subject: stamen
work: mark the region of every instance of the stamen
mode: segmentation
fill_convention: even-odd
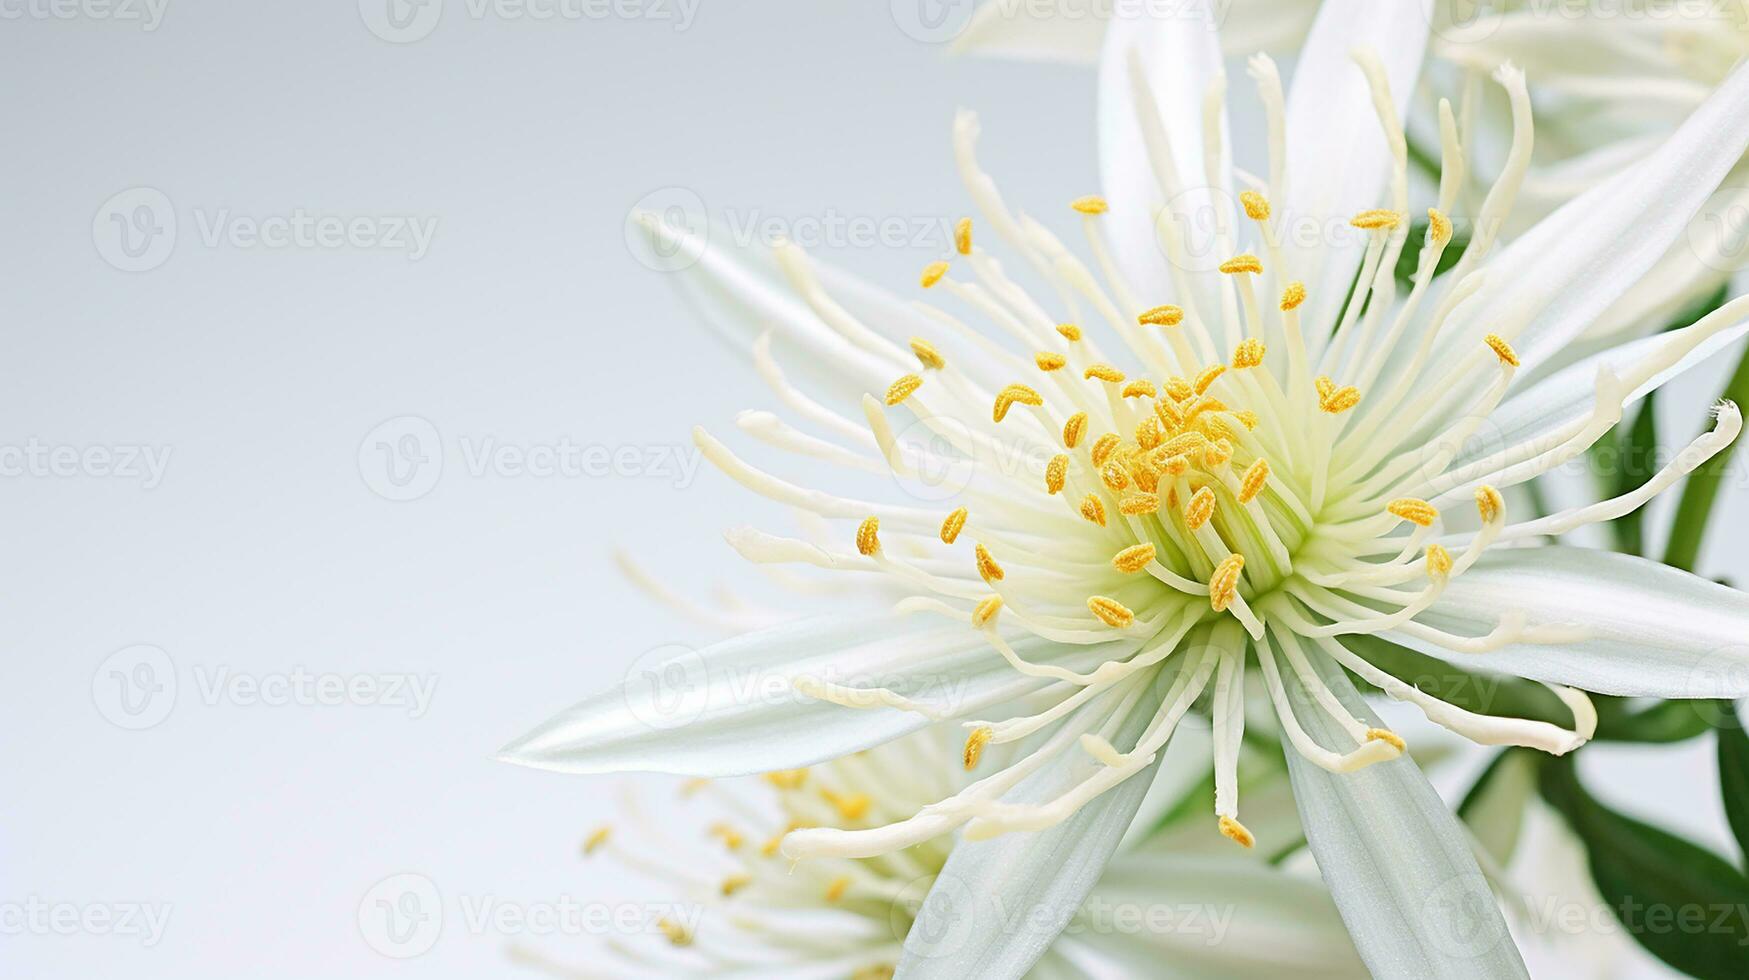
[[[924,368],[941,370],[946,367],[946,361],[933,345],[921,338],[911,337],[909,343],[913,352]]]
[[[1240,193],[1240,200],[1248,218],[1259,222],[1267,220],[1270,216],[1270,205],[1267,199],[1259,192],[1252,190],[1247,190]]]
[[[665,916],[657,922],[657,926],[664,934],[670,943],[677,947],[689,946],[693,940],[691,932],[683,925]]]
[[[1428,244],[1441,245],[1450,241],[1453,234],[1453,227],[1451,221],[1443,212],[1436,208],[1429,208],[1427,213],[1429,219]]]
[[[998,595],[991,595],[981,600],[974,608],[971,619],[972,625],[979,628],[983,628],[996,618],[1003,606],[1004,600]]]
[[[954,231],[955,249],[962,255],[970,255],[972,250],[972,222],[970,217],[962,217],[956,223]]]
[[[1060,454],[1053,457],[1047,465],[1045,475],[1047,491],[1050,495],[1054,495],[1062,490],[1065,485],[1069,456]]]
[[[1079,342],[1082,338],[1082,333],[1079,327],[1073,324],[1059,324],[1056,328],[1057,332],[1066,339],[1071,342]]]
[[[1103,364],[1092,364],[1084,372],[1084,379],[1090,380],[1095,379],[1111,383],[1121,383],[1126,379],[1124,373],[1109,365]]]
[[[1216,503],[1214,492],[1206,485],[1195,493],[1184,509],[1184,518],[1187,527],[1193,531],[1200,529],[1213,515]]]
[[[1199,373],[1192,385],[1193,394],[1199,395],[1204,394],[1227,370],[1226,365],[1216,364]]]
[[[1296,309],[1303,304],[1308,295],[1304,282],[1294,281],[1288,284],[1283,293],[1279,307],[1282,312],[1288,312]]]
[[[1128,488],[1131,482],[1128,474],[1116,460],[1111,460],[1101,471],[1101,478],[1105,485],[1114,492],[1120,492]]]
[[[1109,209],[1108,203],[1103,197],[1096,195],[1089,195],[1074,199],[1070,205],[1072,209],[1085,215],[1098,215],[1106,213]]]
[[[1389,730],[1377,728],[1370,728],[1366,733],[1367,741],[1379,741],[1393,746],[1400,752],[1407,752],[1406,742],[1397,734]]]
[[[1270,466],[1266,459],[1259,457],[1246,469],[1242,477],[1238,500],[1242,503],[1249,503],[1260,493],[1270,476]]]
[[[1255,367],[1261,364],[1266,354],[1266,346],[1261,339],[1250,338],[1241,342],[1235,350],[1233,357],[1233,368],[1238,369],[1245,369]]]
[[[944,520],[940,529],[940,538],[944,544],[952,545],[964,527],[969,513],[967,508],[962,507],[949,514]]]
[[[1428,546],[1426,550],[1426,566],[1428,577],[1437,580],[1443,580],[1449,576],[1454,564],[1452,555],[1444,546],[1435,543]]]
[[[780,770],[765,773],[764,777],[769,783],[781,790],[792,790],[799,789],[805,782],[808,772],[804,767],[800,769]]]
[[[845,821],[859,821],[866,816],[872,804],[871,798],[865,793],[840,794],[828,789],[821,789],[821,796],[833,805]]]
[[[908,374],[901,377],[892,383],[886,393],[885,402],[886,406],[897,406],[923,385],[923,378],[913,374]]]
[[[1119,502],[1119,511],[1128,516],[1137,516],[1148,514],[1157,513],[1160,507],[1160,500],[1156,493],[1139,491],[1124,496]],[[1098,522],[1103,526],[1102,520]]]
[[[949,263],[945,261],[934,261],[925,266],[920,276],[920,285],[925,289],[933,287],[944,277],[949,269]]]
[[[964,747],[963,760],[965,770],[970,771],[977,767],[982,754],[994,734],[994,729],[989,726],[980,726],[969,734]]]
[[[1043,397],[1029,387],[1018,383],[1009,385],[998,394],[993,411],[993,422],[1001,423],[1012,405],[1018,403],[1035,407],[1043,404]]]
[[[1088,422],[1088,416],[1086,412],[1077,412],[1066,421],[1063,431],[1063,441],[1066,448],[1074,449],[1084,435]]]
[[[1238,274],[1242,273],[1259,274],[1264,270],[1259,258],[1252,254],[1246,253],[1234,257],[1222,263],[1219,267],[1220,272],[1226,274]]]
[[[871,515],[861,523],[856,534],[856,543],[859,553],[865,556],[872,556],[880,550],[880,543],[878,539],[879,518]]]
[[[744,873],[729,875],[723,881],[721,887],[721,894],[725,897],[730,897],[753,882],[752,876]]]
[[[1503,516],[1505,505],[1504,499],[1500,491],[1490,485],[1483,484],[1475,492],[1475,498],[1480,516],[1484,523],[1489,524],[1495,523]]]
[[[1206,470],[1213,471],[1228,464],[1233,456],[1234,450],[1233,444],[1228,438],[1222,437],[1214,441],[1204,453],[1203,462]]]
[[[1229,608],[1238,596],[1237,587],[1245,562],[1244,555],[1235,553],[1225,558],[1214,570],[1209,583],[1212,609],[1216,612],[1222,612]]]
[[[1220,816],[1218,820],[1218,826],[1222,835],[1248,849],[1255,847],[1255,836],[1237,820],[1227,816]]]
[[[1126,398],[1137,397],[1144,397],[1153,398],[1158,395],[1154,383],[1146,379],[1136,379],[1129,382],[1121,391],[1121,396]]]
[[[1172,327],[1177,326],[1183,322],[1185,315],[1183,309],[1175,305],[1161,305],[1148,310],[1138,316],[1138,320],[1140,324]]]
[[[852,881],[848,876],[839,876],[830,882],[824,894],[825,900],[831,903],[835,903],[842,899]]]
[[[726,848],[731,851],[738,850],[745,841],[744,836],[727,823],[715,823],[708,830],[709,834],[720,839]]]
[[[1127,627],[1134,622],[1135,616],[1131,610],[1115,600],[1108,597],[1095,595],[1087,598],[1087,607],[1093,614],[1107,625],[1119,629]]]
[[[1112,564],[1120,571],[1133,574],[1142,570],[1155,559],[1156,549],[1152,543],[1143,543],[1126,548],[1113,557]]]
[[[1317,382],[1320,395],[1320,407],[1324,412],[1334,415],[1343,413],[1355,407],[1361,400],[1361,394],[1358,388],[1351,386],[1337,388],[1328,377],[1320,377]]]
[[[1102,466],[1121,442],[1121,438],[1114,433],[1105,433],[1094,444],[1091,451],[1091,458],[1095,466]]]
[[[589,856],[605,845],[611,836],[611,826],[603,825],[592,832],[585,840],[582,846],[583,855]]]
[[[1430,527],[1439,517],[1439,511],[1427,501],[1416,498],[1400,498],[1390,502],[1387,506],[1387,512],[1422,527]]]
[[[1002,580],[1005,576],[1005,572],[995,561],[986,547],[981,543],[977,543],[975,547],[976,564],[980,574],[987,583],[992,583]]]
[[[1104,505],[1100,498],[1093,494],[1088,494],[1083,500],[1080,507],[1080,514],[1087,520],[1101,527],[1105,527],[1107,522]]]
[[[1063,355],[1052,352],[1040,352],[1035,355],[1035,363],[1040,370],[1048,372],[1062,369],[1067,363],[1067,359]]]
[[[1503,363],[1514,368],[1521,366],[1521,362],[1512,346],[1499,335],[1490,333],[1484,339],[1485,343],[1489,346]]]
[[[1402,213],[1388,209],[1369,209],[1361,212],[1351,219],[1350,224],[1356,228],[1369,230],[1386,229],[1394,228],[1401,224],[1404,217]]]

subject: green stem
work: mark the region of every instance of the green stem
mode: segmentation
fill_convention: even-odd
[[[1664,560],[1666,564],[1690,571],[1694,570],[1698,560],[1708,522],[1735,448],[1733,444],[1728,446],[1706,465],[1688,476],[1681,495]],[[1723,397],[1742,405],[1749,402],[1749,350],[1747,348]]]

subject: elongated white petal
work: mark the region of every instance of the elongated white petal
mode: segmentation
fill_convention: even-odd
[[[1461,978],[1508,978],[1528,976],[1474,856],[1467,833],[1409,757],[1346,774],[1331,774],[1290,751],[1286,752],[1296,798],[1312,852],[1363,960],[1374,977]],[[1322,678],[1355,715],[1379,725],[1338,666],[1322,656],[1314,658]],[[1346,735],[1323,715],[1307,711],[1307,726],[1320,741],[1347,749]],[[1310,697],[1291,671],[1286,675],[1298,699]]]
[[[1419,75],[1431,21],[1432,0],[1347,0],[1322,4],[1293,73],[1287,105],[1287,222],[1294,231],[1285,238],[1293,276],[1307,283],[1308,297],[1302,316],[1308,324],[1332,323],[1366,248],[1367,235],[1346,225],[1350,217],[1363,210],[1386,206],[1386,189],[1393,166],[1367,81],[1351,55],[1356,48],[1370,47],[1383,62],[1399,117],[1403,116]]]
[[[1508,610],[1528,614],[1530,626],[1561,625],[1578,628],[1578,640],[1550,645],[1516,644],[1467,658],[1397,633],[1383,634],[1390,640],[1458,663],[1605,694],[1670,698],[1738,698],[1749,696],[1749,595],[1656,562],[1621,554],[1559,545],[1488,554],[1464,575],[1453,579],[1440,601],[1417,621],[1451,632],[1474,636],[1488,632]]]
[[[701,776],[736,775],[800,767],[876,745],[922,727],[930,720],[923,714],[886,708],[860,710],[807,696],[795,690],[795,678],[807,677],[856,688],[883,688],[951,715],[973,712],[1036,690],[1043,682],[1014,672],[989,650],[982,636],[960,627],[940,628],[929,621],[882,618],[809,619],[738,637],[698,651],[678,649],[633,665],[622,685],[577,704],[502,749],[503,761],[563,772],[649,771]],[[1098,653],[1069,650],[1028,637],[1015,643],[1030,658],[1092,666],[1113,653],[1107,645]]]

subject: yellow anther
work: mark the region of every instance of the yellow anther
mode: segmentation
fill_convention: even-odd
[[[1295,310],[1307,299],[1307,291],[1304,283],[1299,281],[1293,281],[1286,286],[1279,303],[1279,309],[1283,312]]]
[[[1002,390],[997,396],[993,410],[993,421],[999,423],[1004,419],[1011,406],[1016,403],[1035,407],[1043,404],[1043,397],[1029,387],[1019,384],[1011,384]]]
[[[693,941],[692,933],[684,925],[664,916],[656,924],[671,944],[677,947],[689,946]]]
[[[1355,407],[1361,401],[1361,394],[1358,388],[1351,386],[1337,387],[1331,379],[1326,376],[1317,378],[1316,385],[1320,398],[1320,409],[1329,414],[1339,414]]]
[[[1162,473],[1169,476],[1176,477],[1184,475],[1190,469],[1190,460],[1188,456],[1183,454],[1177,454],[1164,457],[1160,465]]]
[[[913,336],[909,342],[913,352],[924,368],[939,370],[945,368],[946,364],[945,360],[935,347],[927,341]]]
[[[825,890],[824,897],[827,902],[835,903],[841,900],[851,884],[851,879],[847,876],[839,876],[831,881]]]
[[[1406,743],[1400,736],[1390,730],[1377,728],[1369,728],[1366,734],[1367,741],[1380,741],[1393,746],[1400,752],[1406,751]]]
[[[1102,500],[1094,494],[1088,494],[1084,498],[1079,509],[1080,514],[1087,520],[1102,527],[1106,526],[1106,512]]]
[[[968,509],[962,507],[949,514],[944,520],[940,529],[940,538],[944,544],[953,544],[964,527],[968,517]]]
[[[1138,322],[1143,325],[1176,326],[1182,323],[1185,315],[1183,310],[1179,306],[1167,304],[1152,308],[1138,315]]]
[[[1255,221],[1263,221],[1268,219],[1270,215],[1270,206],[1268,200],[1259,192],[1252,190],[1247,190],[1240,193],[1240,200],[1248,218]]]
[[[1207,436],[1195,430],[1182,433],[1170,440],[1161,447],[1160,451],[1162,455],[1168,457],[1182,455],[1199,454],[1205,451],[1210,443]]]
[[[1005,572],[995,561],[988,550],[981,542],[975,545],[975,555],[977,567],[980,574],[987,583],[992,583],[1002,580],[1005,576]]]
[[[1199,395],[1206,393],[1213,384],[1227,371],[1226,365],[1216,364],[1200,372],[1192,383],[1194,394]]]
[[[859,821],[866,816],[872,804],[872,800],[867,793],[840,794],[828,789],[821,789],[821,796],[834,807],[845,821]]]
[[[1115,600],[1108,597],[1095,595],[1088,598],[1087,607],[1093,614],[1108,626],[1120,629],[1129,626],[1135,620],[1135,614],[1127,607]]]
[[[1095,466],[1102,467],[1121,443],[1121,439],[1116,433],[1106,433],[1097,439],[1091,449],[1091,458]]]
[[[1453,235],[1453,227],[1451,221],[1443,212],[1436,208],[1429,208],[1427,212],[1429,221],[1428,238],[1428,244],[1443,244],[1450,241]]]
[[[1194,396],[1196,392],[1193,383],[1181,376],[1171,376],[1165,383],[1165,389],[1168,395],[1176,401],[1182,402]]]
[[[934,286],[945,276],[949,268],[949,263],[945,261],[934,261],[925,266],[920,276],[920,285],[926,289]]]
[[[1146,379],[1136,379],[1127,383],[1121,391],[1121,396],[1126,398],[1137,397],[1145,397],[1152,398],[1157,396],[1157,391],[1154,383]]]
[[[976,768],[981,758],[982,753],[991,740],[994,734],[993,728],[986,726],[980,726],[969,733],[963,750],[963,762],[965,770],[970,771]]]
[[[784,790],[793,790],[798,789],[805,783],[808,772],[806,768],[797,769],[772,771],[764,774],[764,778],[775,787]]]
[[[1502,518],[1505,507],[1505,501],[1500,491],[1490,485],[1483,485],[1475,491],[1475,497],[1479,513],[1484,523],[1493,523]]]
[[[723,881],[721,887],[721,894],[725,897],[729,897],[751,884],[753,880],[751,875],[742,873],[728,876]]]
[[[1158,474],[1150,470],[1138,468],[1132,472],[1135,488],[1139,491],[1152,494],[1158,492]]]
[[[1063,431],[1063,441],[1066,448],[1073,449],[1080,441],[1085,432],[1088,422],[1087,412],[1077,412],[1066,421]]]
[[[1152,492],[1133,492],[1122,497],[1119,502],[1119,509],[1121,513],[1130,516],[1137,516],[1156,513],[1160,510],[1160,500],[1157,494]]]
[[[1354,227],[1362,229],[1371,230],[1395,228],[1403,221],[1404,215],[1397,211],[1386,209],[1369,209],[1359,213],[1351,219],[1350,224]]]
[[[1071,342],[1079,342],[1082,338],[1082,333],[1079,327],[1073,324],[1068,324],[1057,324],[1056,331],[1067,340]]]
[[[859,967],[850,975],[849,980],[894,980],[896,973],[896,968],[893,964],[878,963]]]
[[[1424,500],[1416,498],[1400,498],[1392,501],[1387,505],[1387,511],[1391,514],[1422,527],[1430,527],[1439,518],[1439,512],[1433,505]]]
[[[1258,427],[1260,420],[1256,413],[1250,410],[1242,410],[1231,413],[1248,431],[1254,430]]]
[[[895,406],[903,402],[923,384],[923,378],[913,374],[907,374],[894,381],[890,386],[885,397],[885,403],[889,406]]]
[[[1211,488],[1205,486],[1197,491],[1184,508],[1184,517],[1187,527],[1194,531],[1206,524],[1213,515],[1216,505],[1216,497]]]
[[[972,250],[972,222],[970,217],[962,217],[956,223],[954,230],[954,238],[956,250],[962,255],[970,255]]]
[[[1242,273],[1259,274],[1264,270],[1259,258],[1252,254],[1246,253],[1234,257],[1222,263],[1219,267],[1219,271],[1226,274],[1238,274]]]
[[[737,850],[741,847],[745,839],[742,834],[726,823],[716,823],[709,828],[709,834],[720,839],[727,849],[732,851]]]
[[[1110,460],[1101,470],[1101,478],[1103,483],[1114,492],[1122,491],[1130,486],[1130,479],[1127,473],[1117,460]]]
[[[971,621],[975,627],[982,628],[996,618],[1003,606],[1003,599],[998,595],[990,595],[979,601],[972,612]]]
[[[1112,559],[1112,564],[1120,571],[1133,574],[1140,571],[1153,561],[1156,553],[1154,545],[1150,543],[1143,543],[1132,546],[1121,551]]]
[[[860,524],[856,534],[856,543],[859,553],[865,556],[872,556],[880,550],[880,543],[878,539],[879,518],[871,515]]]
[[[782,841],[787,834],[798,829],[802,829],[808,825],[798,821],[791,820],[787,825],[785,829],[778,832],[768,839],[761,847],[761,853],[767,857],[775,856],[779,851]]]
[[[1212,471],[1230,462],[1234,451],[1234,447],[1229,439],[1223,437],[1213,441],[1204,454],[1203,460],[1205,469]]]
[[[1255,499],[1265,486],[1270,476],[1270,467],[1267,459],[1258,456],[1242,474],[1240,490],[1236,498],[1242,503],[1248,503]]]
[[[1070,204],[1071,208],[1080,213],[1087,215],[1099,215],[1107,212],[1109,208],[1107,201],[1103,197],[1096,195],[1087,195],[1073,200]]]
[[[1484,338],[1485,342],[1494,352],[1501,362],[1514,368],[1520,367],[1521,363],[1513,347],[1504,339],[1498,335],[1490,333]]]
[[[1090,380],[1095,379],[1112,383],[1121,383],[1126,379],[1124,373],[1109,365],[1100,363],[1091,365],[1084,370],[1084,379]]]
[[[1266,346],[1263,341],[1257,338],[1248,338],[1240,343],[1236,348],[1233,355],[1232,366],[1236,369],[1245,369],[1255,367],[1261,364],[1266,354]]]
[[[1175,432],[1181,427],[1184,421],[1184,417],[1182,412],[1174,401],[1168,399],[1157,401],[1154,405],[1154,411],[1156,415],[1169,432]]]
[[[1453,567],[1453,558],[1449,551],[1442,545],[1436,543],[1428,546],[1426,550],[1426,567],[1429,577],[1435,579],[1444,579],[1449,575]]]
[[[1059,370],[1067,364],[1067,359],[1063,355],[1052,352],[1040,352],[1035,355],[1035,363],[1040,370],[1049,372]]]
[[[1315,379],[1314,386],[1319,396],[1320,402],[1326,401],[1336,389],[1334,381],[1328,376],[1320,376]]]
[[[708,785],[710,780],[700,777],[694,777],[683,782],[680,788],[680,795],[684,798],[688,798],[694,795]]]
[[[1250,831],[1235,819],[1225,816],[1220,816],[1218,820],[1219,830],[1222,835],[1248,849],[1255,847],[1255,837]]]
[[[1069,459],[1067,455],[1060,454],[1055,456],[1048,462],[1045,473],[1045,480],[1048,494],[1054,495],[1062,490],[1065,484]]]
[[[591,855],[607,843],[611,836],[611,826],[603,825],[592,832],[585,840],[582,846],[582,851],[585,856]]]
[[[1243,554],[1233,553],[1226,558],[1214,569],[1209,582],[1212,609],[1216,612],[1225,611],[1236,600],[1238,593],[1238,585],[1245,563]]]
[[[1137,426],[1135,438],[1139,448],[1143,450],[1151,450],[1161,444],[1164,440],[1160,419],[1156,415],[1150,414],[1143,419]]]

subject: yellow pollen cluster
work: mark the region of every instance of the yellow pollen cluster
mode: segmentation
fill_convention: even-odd
[[[1063,355],[1052,352],[1040,352],[1035,355],[1035,363],[1040,370],[1049,372],[1061,369],[1067,364],[1067,359]]]
[[[940,530],[940,538],[944,544],[952,545],[964,527],[968,517],[968,510],[962,507],[949,514],[944,520]]]
[[[1366,736],[1368,741],[1380,741],[1391,745],[1400,751],[1407,751],[1406,743],[1400,736],[1389,730],[1377,728],[1372,728],[1367,731]]]
[[[1077,412],[1066,421],[1063,431],[1063,441],[1066,448],[1074,449],[1080,441],[1085,432],[1088,422],[1088,415],[1084,412]]]
[[[963,217],[955,224],[954,237],[956,250],[962,255],[970,255],[972,250],[972,223],[970,217]]]
[[[582,851],[585,856],[591,855],[607,843],[611,835],[611,827],[604,825],[593,831],[585,840],[582,846]]]
[[[1405,217],[1402,213],[1387,209],[1370,209],[1359,213],[1351,219],[1350,224],[1356,228],[1368,230],[1390,229],[1399,226]]]
[[[1218,826],[1222,835],[1248,849],[1255,846],[1255,837],[1251,832],[1235,819],[1222,815],[1218,820]]]
[[[1433,505],[1424,500],[1416,498],[1400,498],[1390,502],[1387,506],[1388,513],[1422,527],[1430,527],[1439,518],[1439,512]]]
[[[1126,398],[1141,397],[1153,398],[1157,396],[1157,390],[1153,382],[1146,379],[1135,379],[1126,384],[1121,391],[1121,395]]]
[[[1222,263],[1219,267],[1219,271],[1225,274],[1239,274],[1243,273],[1260,274],[1263,270],[1260,259],[1255,255],[1246,253],[1234,257]]]
[[[1176,326],[1182,323],[1185,315],[1183,310],[1179,307],[1174,305],[1161,305],[1148,310],[1138,316],[1138,322],[1143,325]]]
[[[1268,219],[1271,212],[1268,200],[1259,192],[1252,190],[1247,190],[1240,193],[1240,200],[1248,219],[1261,222]]]
[[[1115,460],[1107,463],[1101,470],[1100,474],[1102,482],[1111,490],[1115,492],[1123,491],[1129,487],[1131,482],[1128,471]]]
[[[1484,339],[1485,343],[1492,349],[1501,362],[1514,368],[1519,367],[1521,363],[1513,347],[1505,340],[1496,334],[1488,334]]]
[[[1109,383],[1122,383],[1126,377],[1124,373],[1109,365],[1101,364],[1090,365],[1084,372],[1084,379],[1089,380],[1097,379]]]
[[[1003,421],[1012,405],[1016,403],[1035,407],[1043,404],[1043,397],[1032,388],[1021,384],[1010,384],[997,395],[993,410],[993,421],[999,423]]]
[[[1080,328],[1073,324],[1059,324],[1056,328],[1057,332],[1067,340],[1071,342],[1080,342],[1082,335]]]
[[[920,276],[920,285],[925,289],[933,287],[945,276],[949,268],[949,263],[942,261],[934,261],[925,266]]]
[[[933,345],[920,338],[912,337],[909,342],[911,349],[924,368],[940,370],[946,367],[946,361]]]
[[[1427,213],[1429,221],[1428,240],[1430,244],[1442,244],[1450,241],[1453,235],[1453,227],[1451,221],[1443,212],[1436,208],[1429,208]]]
[[[1255,367],[1261,364],[1266,353],[1266,346],[1263,341],[1257,338],[1248,338],[1238,345],[1233,355],[1232,366],[1236,369],[1246,369]]]
[[[992,583],[1002,580],[1005,576],[1005,572],[995,561],[988,550],[981,542],[975,545],[975,557],[979,573],[987,583]]]
[[[775,787],[782,790],[792,790],[799,789],[806,781],[808,770],[804,769],[778,770],[764,774],[764,778]]]
[[[1157,494],[1151,492],[1140,491],[1123,496],[1119,502],[1119,511],[1128,516],[1138,516],[1158,512],[1160,508],[1160,500]],[[1103,519],[1099,522],[1103,525]]]
[[[1228,556],[1217,566],[1211,576],[1209,584],[1212,609],[1217,612],[1224,612],[1237,597],[1237,588],[1245,563],[1243,555],[1235,553]]]
[[[867,793],[841,794],[824,788],[821,792],[822,797],[834,807],[845,821],[860,821],[866,816],[872,804],[872,800]]]
[[[1107,519],[1104,504],[1098,496],[1093,494],[1088,494],[1082,501],[1079,511],[1083,518],[1102,527],[1106,526]]]
[[[1062,490],[1065,484],[1069,459],[1067,455],[1060,454],[1053,457],[1047,465],[1045,475],[1046,487],[1049,494],[1054,495]]]
[[[975,627],[982,628],[991,622],[999,613],[1003,606],[1003,599],[997,595],[991,595],[981,600],[974,608],[971,619],[972,623]]]
[[[725,878],[721,885],[721,894],[725,897],[732,896],[752,883],[753,879],[749,874],[741,873],[731,875]]]
[[[1489,485],[1483,485],[1476,490],[1475,497],[1479,513],[1484,523],[1492,523],[1500,519],[1504,513],[1505,501],[1500,491]]]
[[[1196,492],[1184,508],[1184,521],[1191,530],[1198,530],[1212,518],[1216,504],[1216,499],[1212,489],[1205,486]]]
[[[1121,442],[1121,438],[1114,433],[1106,433],[1096,440],[1091,450],[1091,457],[1093,464],[1097,467],[1102,467]]]
[[[994,730],[988,726],[980,726],[970,733],[965,744],[963,755],[964,770],[970,771],[976,768],[983,752],[994,734]]]
[[[856,543],[859,553],[865,556],[872,556],[880,550],[880,543],[878,539],[879,518],[871,515],[861,523],[856,534]]]
[[[1150,543],[1143,543],[1126,548],[1113,557],[1112,564],[1120,571],[1132,574],[1141,571],[1155,558],[1155,547]]]
[[[720,839],[726,848],[731,851],[738,850],[746,840],[742,834],[726,823],[718,823],[711,826],[708,831],[710,836]]]
[[[847,876],[839,876],[830,882],[824,894],[826,901],[833,903],[840,901],[850,886],[852,880]]]
[[[1204,394],[1227,370],[1226,365],[1216,364],[1205,369],[1197,375],[1192,384],[1193,393],[1199,395]]]
[[[657,925],[671,944],[677,947],[689,946],[693,940],[691,932],[683,925],[669,918],[664,917],[658,921]]]
[[[1241,486],[1238,498],[1241,503],[1248,503],[1257,497],[1264,487],[1270,475],[1270,467],[1266,459],[1259,457],[1245,471],[1241,480]]]
[[[1106,199],[1097,195],[1089,195],[1077,198],[1070,203],[1072,209],[1085,215],[1097,215],[1106,213],[1109,209]]]
[[[1453,558],[1449,551],[1443,546],[1436,543],[1428,546],[1426,550],[1426,567],[1429,578],[1442,579],[1449,575],[1453,567]]]
[[[1283,312],[1293,311],[1303,304],[1307,296],[1306,288],[1304,282],[1292,281],[1285,288],[1278,308]]]
[[[1087,607],[1093,614],[1108,626],[1119,629],[1127,627],[1134,622],[1135,615],[1130,609],[1117,601],[1108,597],[1095,595],[1088,598]]]
[[[923,379],[917,375],[907,374],[894,381],[889,387],[885,396],[885,403],[889,406],[895,406],[903,402],[923,384]]]
[[[1321,409],[1328,414],[1340,414],[1353,408],[1360,403],[1361,397],[1359,389],[1353,386],[1338,387],[1329,376],[1320,376],[1315,383],[1319,396]]]

